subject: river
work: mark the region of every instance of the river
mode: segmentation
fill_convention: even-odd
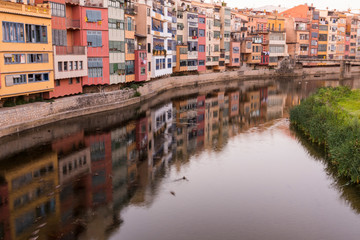
[[[290,126],[288,118],[289,109],[320,87],[344,85],[359,89],[360,80],[334,81],[305,81],[289,79],[281,81],[265,80],[241,82],[235,81],[226,85],[211,85],[199,88],[180,89],[163,93],[150,101],[137,106],[59,122],[0,139],[0,240],[29,239],[85,239],[159,240],[240,239],[327,239],[360,239],[360,187],[349,184],[347,180],[338,178],[327,162],[325,150],[310,143]]]

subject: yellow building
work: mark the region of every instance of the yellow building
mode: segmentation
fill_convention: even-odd
[[[54,87],[54,81],[51,24],[51,16],[50,9],[44,4],[44,8],[40,7],[1,1],[0,6],[1,34],[2,38],[0,46],[0,101],[5,102],[8,98],[13,97],[24,96],[28,98],[42,97],[42,93],[53,91]]]
[[[267,15],[267,20],[269,32],[269,66],[276,66],[281,59],[288,56],[288,51],[286,41],[285,23],[285,19],[286,18],[278,16],[276,12],[275,14],[268,16]]]
[[[26,156],[22,155],[11,159],[0,165],[0,174],[8,184],[8,189],[9,193],[8,198],[10,214],[10,229],[11,239],[28,239],[38,226],[42,224],[47,223],[43,230],[39,234],[39,240],[46,239],[49,232],[57,226],[60,214],[59,193],[55,188],[59,185],[58,170],[58,160],[56,152],[38,153],[40,152],[32,152]]]

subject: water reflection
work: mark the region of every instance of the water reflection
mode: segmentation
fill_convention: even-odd
[[[189,163],[192,156],[203,151],[221,151],[231,138],[251,128],[275,119],[287,117],[287,109],[297,104],[317,88],[323,86],[336,85],[345,83],[320,81],[308,82],[274,82],[254,81],[250,83],[244,83],[226,88],[215,87],[214,91],[204,91],[200,89],[195,93],[175,97],[140,111],[129,112],[128,120],[117,119],[115,115],[90,119],[82,127],[62,124],[63,132],[55,136],[53,131],[51,141],[41,141],[29,148],[18,147],[19,151],[2,148],[2,159],[0,163],[0,239],[105,239],[118,230],[125,220],[121,216],[122,210],[129,205],[140,206],[149,206],[153,203],[164,178],[172,165],[178,171]],[[337,185],[344,199],[351,200],[353,195],[358,196],[360,192],[340,181]],[[30,146],[29,138],[36,142],[35,133],[17,139],[20,145]],[[352,205],[359,213],[360,201]],[[355,84],[351,81],[345,84]]]

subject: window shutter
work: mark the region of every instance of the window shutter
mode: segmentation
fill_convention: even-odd
[[[13,76],[11,75],[6,75],[5,78],[5,82],[6,86],[12,86],[13,84]]]
[[[48,62],[48,54],[46,53],[47,54],[43,54],[43,62],[46,63]]]
[[[102,33],[100,30],[98,33],[98,46],[101,47],[102,47]]]

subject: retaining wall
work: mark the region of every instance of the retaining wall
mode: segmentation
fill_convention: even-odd
[[[0,108],[0,137],[15,133],[35,127],[54,122],[75,117],[106,111],[132,105],[138,103],[143,102],[155,96],[161,92],[172,89],[190,86],[200,86],[200,85],[226,82],[232,80],[246,80],[264,78],[282,78],[289,77],[293,78],[298,77],[307,78],[321,77],[321,79],[337,79],[341,77],[339,65],[332,67],[317,67],[294,69],[292,73],[280,75],[273,69],[252,69],[247,67],[243,67],[236,71],[231,71],[216,73],[210,73],[198,75],[171,77],[150,81],[137,90],[141,93],[141,97],[133,97],[135,91],[131,89],[108,92],[87,94],[62,98],[49,102],[40,102],[23,105],[10,108]],[[360,66],[351,67],[351,71],[342,75],[349,78],[352,74],[360,74]]]

